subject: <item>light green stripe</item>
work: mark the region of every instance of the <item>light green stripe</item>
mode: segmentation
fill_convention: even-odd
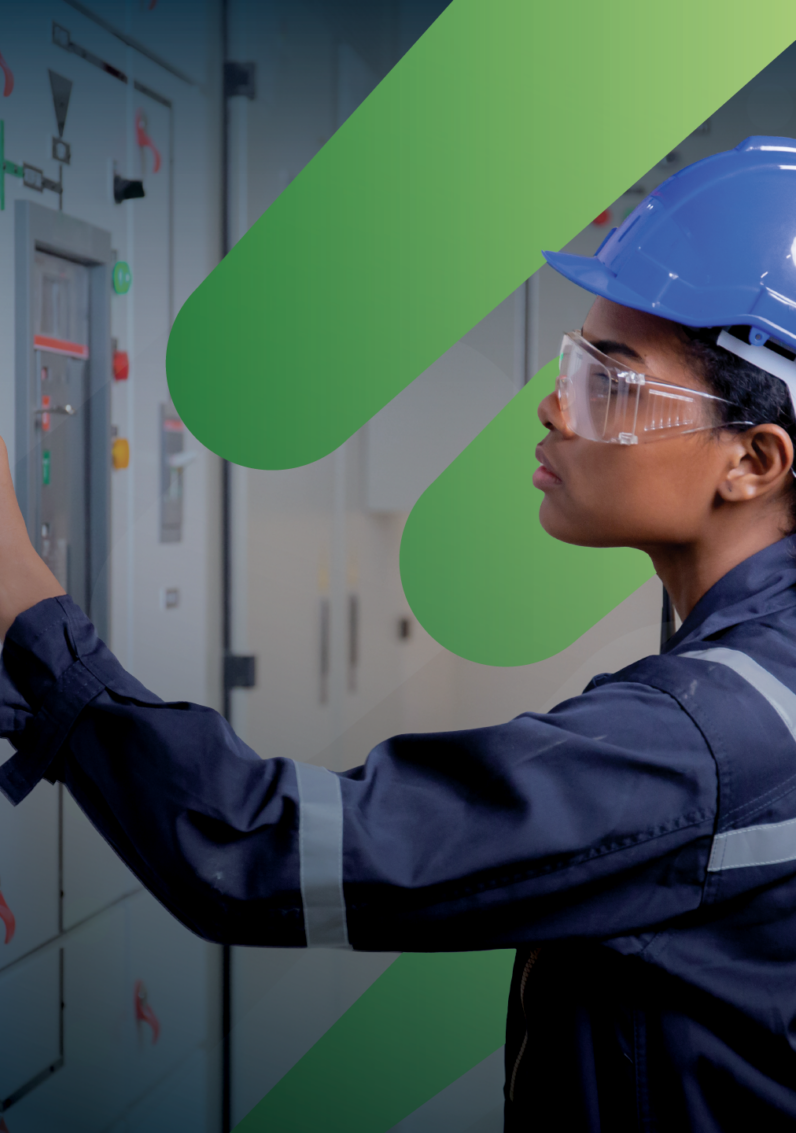
[[[331,452],[540,266],[542,248],[558,249],[791,42],[796,34],[796,7],[791,0],[759,0],[752,19],[746,0],[670,0],[665,9],[632,1],[543,3],[514,0],[455,0],[183,306],[172,331],[167,362],[171,394],[187,426],[208,447],[234,462],[260,468],[284,468],[311,462]]]
[[[514,952],[499,951],[478,953],[402,955],[235,1128],[238,1133],[384,1133],[504,1043],[506,1006]]]

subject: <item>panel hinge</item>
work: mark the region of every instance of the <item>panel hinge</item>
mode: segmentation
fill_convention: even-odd
[[[251,100],[256,99],[256,62],[250,62],[241,63],[234,61],[225,61],[224,66],[224,98],[245,97]]]
[[[252,688],[256,686],[256,657],[251,655],[243,655],[227,654],[224,658],[224,690],[236,688]]]

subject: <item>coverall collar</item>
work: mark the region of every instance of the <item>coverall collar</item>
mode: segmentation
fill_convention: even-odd
[[[667,653],[696,641],[702,641],[735,625],[792,607],[796,602],[796,535],[790,535],[751,556],[732,569],[708,590],[699,601],[678,630],[662,647],[661,652]]]

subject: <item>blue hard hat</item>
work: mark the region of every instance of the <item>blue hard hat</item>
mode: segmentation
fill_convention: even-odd
[[[796,139],[757,136],[746,139],[734,149],[700,160],[669,177],[631,212],[621,225],[610,233],[593,257],[544,251],[545,258],[554,269],[583,288],[620,304],[694,327],[750,327],[746,343],[724,332],[718,343],[787,382],[796,406],[796,364],[764,345],[770,337],[791,352],[796,352]]]

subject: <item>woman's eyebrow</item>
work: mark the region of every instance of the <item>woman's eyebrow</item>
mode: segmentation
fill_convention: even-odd
[[[628,345],[623,343],[612,340],[601,340],[590,343],[602,353],[607,355],[620,354],[640,361],[643,360],[641,355]]]

